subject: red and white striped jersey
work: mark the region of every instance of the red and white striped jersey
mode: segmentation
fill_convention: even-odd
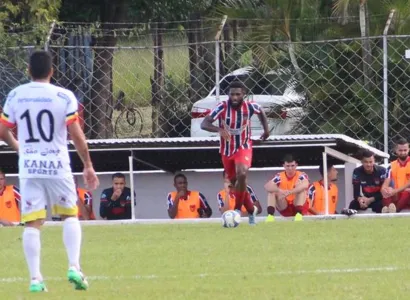
[[[229,100],[225,100],[220,103],[214,108],[210,114],[213,121],[219,120],[219,128],[225,128],[231,135],[230,140],[225,140],[221,138],[220,143],[220,153],[226,156],[230,156],[237,152],[240,149],[248,149],[252,147],[250,121],[251,123],[251,117],[255,114],[260,114],[262,109],[260,105],[254,102],[244,101],[241,106],[237,108],[233,108]]]

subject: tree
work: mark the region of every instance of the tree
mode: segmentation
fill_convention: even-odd
[[[31,50],[21,48],[10,48],[30,45],[34,45],[43,48],[52,20],[57,18],[61,3],[60,0],[51,1],[49,0],[39,0],[35,1],[25,0],[2,0],[0,3],[0,100],[5,100],[7,94],[11,89],[28,80],[26,73],[27,60]]]

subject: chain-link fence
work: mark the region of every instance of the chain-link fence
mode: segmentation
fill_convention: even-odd
[[[247,98],[260,103],[267,113],[272,134],[305,134],[342,133],[357,139],[369,141],[377,148],[383,149],[386,133],[389,142],[398,135],[408,137],[410,121],[407,114],[410,103],[409,83],[410,63],[404,56],[406,49],[410,49],[410,36],[388,36],[383,45],[383,36],[308,42],[274,42],[248,41],[236,32],[236,39],[215,41],[216,24],[200,25],[204,28],[193,33],[185,29],[178,28],[165,35],[163,27],[158,24],[147,29],[147,34],[135,41],[107,34],[107,30],[96,35],[95,28],[85,27],[74,32],[61,27],[55,29],[47,48],[53,53],[55,66],[54,82],[73,91],[81,104],[85,131],[88,138],[133,138],[156,137],[207,136],[199,127],[203,117],[221,100],[227,97],[229,83],[235,80],[242,81],[248,90]],[[27,58],[33,47],[0,50],[0,94],[2,101],[10,89],[27,80],[25,71]],[[252,126],[255,134],[261,129],[256,121]]]

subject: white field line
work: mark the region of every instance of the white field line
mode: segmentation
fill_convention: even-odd
[[[191,274],[169,275],[155,275],[157,274],[147,275],[121,276],[87,276],[88,281],[105,281],[128,280],[152,280],[169,279],[192,278],[204,278],[227,277],[241,277],[245,276],[260,277],[265,277],[287,275],[321,274],[338,274],[361,273],[386,272],[392,272],[410,269],[407,267],[384,266],[386,267],[351,268],[337,269],[327,269],[305,270],[274,271],[270,272],[240,273],[213,273]],[[21,277],[7,277],[5,278],[0,278],[0,283],[11,283],[26,282],[30,279]],[[63,277],[46,277],[44,281],[66,281],[67,279]]]

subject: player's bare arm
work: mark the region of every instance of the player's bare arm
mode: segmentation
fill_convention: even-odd
[[[309,185],[309,184],[308,180],[301,180],[303,181],[299,181],[294,188],[288,191],[287,192],[288,195],[297,194],[303,191],[308,189]]]
[[[88,145],[87,145],[85,136],[78,122],[73,122],[68,126],[68,130],[73,141],[75,147],[79,156],[83,163],[84,169],[83,173],[85,182],[88,190],[94,190],[98,187],[99,183],[98,177],[96,175],[92,163],[88,149]]]
[[[265,140],[269,137],[270,133],[268,125],[268,121],[265,113],[263,109],[262,108],[259,115],[258,113],[258,117],[263,127],[264,131],[262,135],[261,136],[261,140]]]
[[[173,204],[168,210],[168,214],[171,219],[174,219],[176,217],[178,210],[180,196],[179,192],[173,200]]]
[[[229,132],[225,129],[219,127],[212,124],[214,121],[210,115],[209,115],[205,117],[201,124],[201,129],[210,132],[217,132],[225,139],[229,139],[230,137],[230,136]]]
[[[270,193],[279,193],[280,191],[279,187],[278,187],[277,183],[274,182],[270,180],[270,181],[267,182],[264,187],[267,192]]]
[[[385,179],[381,188],[381,192],[383,197],[385,198],[390,197],[392,196],[391,191],[392,193],[392,189],[390,188],[391,180],[389,177],[385,178]]]
[[[12,133],[9,128],[4,125],[5,124],[0,123],[0,139],[2,140],[15,151],[18,152],[19,149],[18,142],[14,137]]]

